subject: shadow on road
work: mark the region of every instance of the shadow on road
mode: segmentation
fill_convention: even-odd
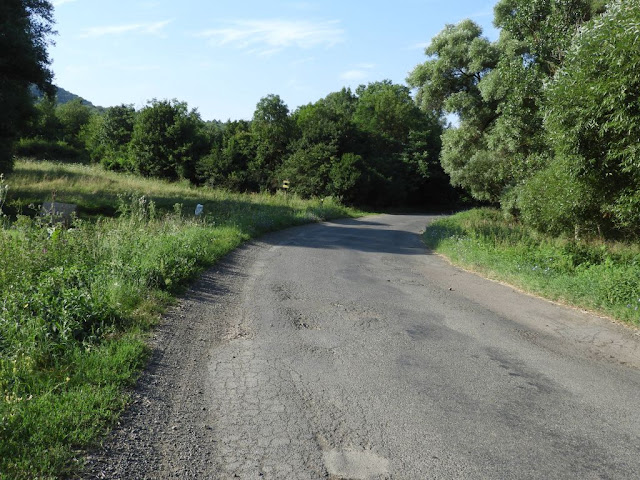
[[[266,236],[262,240],[266,243],[276,246],[291,246],[305,248],[336,250],[355,250],[363,252],[382,253],[397,255],[427,255],[432,253],[425,246],[421,240],[420,233],[391,226],[383,220],[367,219],[369,220],[349,219],[313,225],[287,231],[280,234]],[[415,225],[415,221],[424,222],[425,227],[432,217],[426,216],[407,216],[407,225]]]

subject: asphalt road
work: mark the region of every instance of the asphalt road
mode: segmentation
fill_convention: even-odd
[[[241,249],[204,277],[170,315],[157,333],[155,358],[136,391],[136,402],[103,450],[92,455],[84,478],[407,479],[456,478],[525,479],[640,479],[640,338],[636,331],[586,313],[552,304],[455,268],[423,247],[418,234],[433,217],[386,215],[299,227],[270,236]]]

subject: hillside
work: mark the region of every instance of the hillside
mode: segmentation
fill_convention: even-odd
[[[89,101],[59,86],[55,86],[56,90],[56,99],[58,104],[64,104],[69,102],[77,98],[81,100],[83,104],[97,109],[102,111],[102,107],[96,106]],[[44,95],[42,91],[35,86],[31,86],[31,91],[34,96],[37,100],[42,99]]]

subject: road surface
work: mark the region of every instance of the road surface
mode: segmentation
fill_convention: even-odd
[[[418,234],[433,217],[416,215],[384,215],[305,226],[270,235],[237,251],[206,275],[165,319],[154,340],[155,354],[135,393],[136,401],[103,449],[90,457],[84,478],[399,479],[460,478],[615,479],[640,478],[640,338],[634,330],[585,313],[546,302],[450,266],[444,259],[425,250]]]

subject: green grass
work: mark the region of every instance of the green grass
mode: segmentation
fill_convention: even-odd
[[[596,312],[635,325],[640,325],[640,245],[606,242],[596,240],[576,242],[572,239],[551,238],[537,233],[517,223],[506,221],[499,211],[487,209],[476,209],[441,219],[428,226],[423,236],[427,246],[446,256],[454,263],[497,280],[504,281],[532,293],[563,303]]]
[[[58,478],[76,472],[82,462],[83,452],[103,435],[127,403],[126,387],[133,385],[146,359],[145,335],[160,313],[200,272],[245,241],[266,232],[293,225],[335,217],[355,216],[361,213],[344,207],[331,198],[305,201],[290,195],[242,195],[121,175],[86,166],[20,161],[6,183],[9,187],[5,207],[15,219],[0,218],[0,292],[0,478]],[[35,214],[38,205],[55,197],[55,201],[78,204],[80,217],[69,230],[57,227]],[[204,205],[204,215],[197,219],[193,214],[197,202]],[[118,214],[112,217],[98,216],[102,213]]]

